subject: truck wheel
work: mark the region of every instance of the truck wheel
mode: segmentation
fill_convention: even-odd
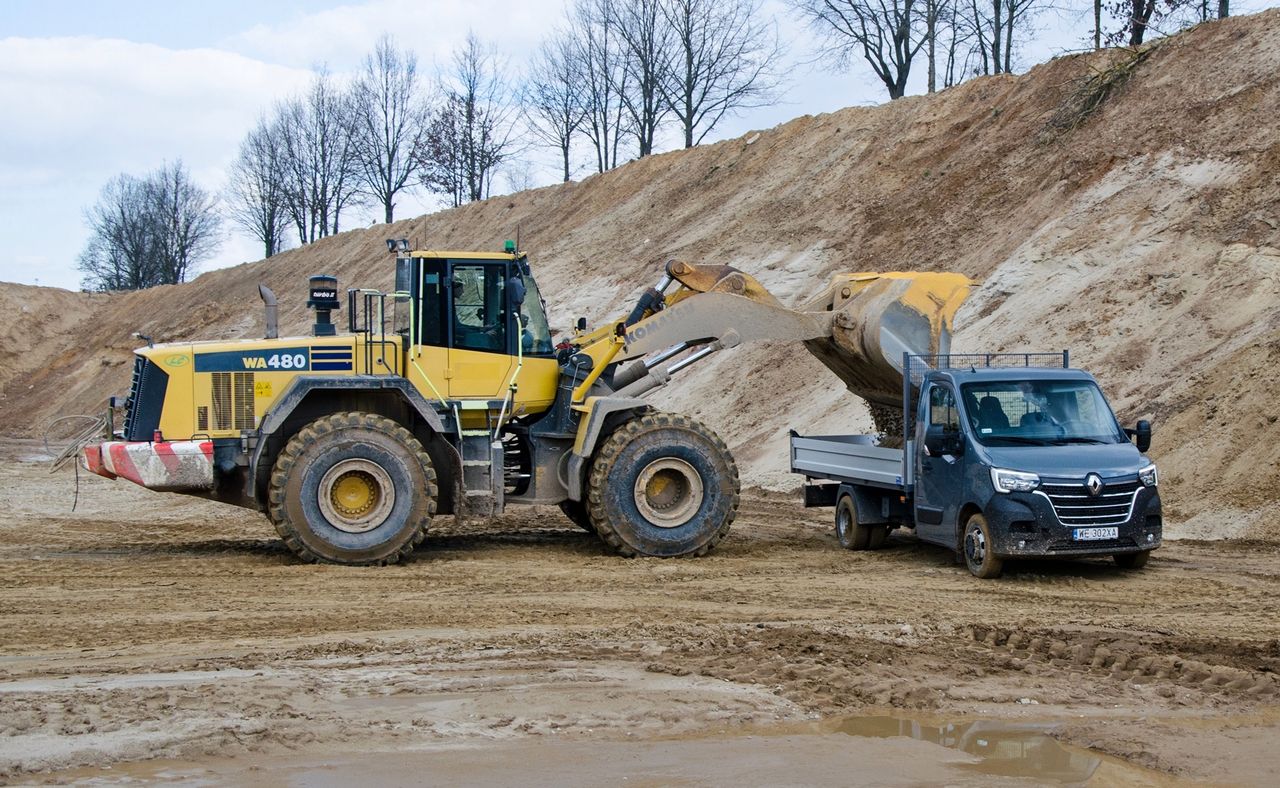
[[[1147,565],[1151,551],[1140,551],[1140,552],[1112,555],[1113,559],[1117,566],[1123,569],[1139,569]]]
[[[590,521],[585,502],[579,501],[575,501],[570,499],[560,502],[559,507],[565,516],[576,525],[583,530],[594,535],[597,533]]]
[[[963,553],[968,570],[977,578],[988,579],[999,577],[1003,568],[1003,560],[993,553],[990,528],[984,516],[978,512],[968,518],[965,528],[963,543]]]
[[[871,528],[859,523],[857,519],[856,506],[851,496],[845,494],[838,502],[835,515],[835,528],[838,541],[843,548],[850,550],[864,550],[868,549],[871,537]]]
[[[727,447],[711,429],[682,415],[650,412],[622,424],[598,448],[589,474],[587,508],[597,532],[619,554],[630,557],[638,555],[668,557],[704,555],[726,535],[738,509],[740,485],[736,465]]]
[[[408,555],[423,540],[437,504],[436,476],[430,460],[419,441],[406,429],[390,419],[368,413],[346,412],[317,419],[292,437],[278,457],[270,479],[268,494],[268,514],[289,548],[306,561],[359,565],[393,563]]]

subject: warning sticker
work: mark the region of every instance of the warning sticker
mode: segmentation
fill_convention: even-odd
[[[256,381],[254,387],[254,392],[256,397],[268,397],[272,396],[272,385],[270,381]]]

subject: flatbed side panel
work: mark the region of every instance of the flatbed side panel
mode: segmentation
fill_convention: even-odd
[[[791,441],[791,471],[811,477],[856,483],[861,482],[900,490],[905,486],[902,476],[904,455],[902,450],[870,445],[868,436],[848,435],[844,436],[792,436]]]

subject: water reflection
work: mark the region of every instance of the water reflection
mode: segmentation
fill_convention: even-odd
[[[1086,751],[1065,746],[1045,733],[1054,725],[981,720],[932,724],[909,719],[886,716],[845,718],[837,723],[835,730],[849,735],[868,737],[891,737],[904,736],[958,750],[982,758],[981,762],[970,767],[983,773],[1002,776],[1033,778],[1038,781],[1074,784],[1087,782],[1101,763],[1101,758]]]

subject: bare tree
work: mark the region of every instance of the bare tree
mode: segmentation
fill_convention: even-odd
[[[672,56],[666,78],[662,84],[663,98],[682,127],[686,149],[699,143],[728,115],[736,110],[760,106],[770,101],[778,78],[771,66],[781,57],[781,47],[774,25],[759,21],[760,7],[758,0],[663,0],[662,15],[672,32]]]
[[[148,222],[147,188],[144,180],[122,173],[108,182],[103,188],[96,204],[85,213],[91,230],[90,240],[79,258],[78,267],[84,274],[83,287],[93,290],[129,290],[145,288],[159,283],[158,273],[153,266],[153,234]]]
[[[904,96],[913,60],[926,39],[919,29],[922,0],[788,0],[825,43],[824,50],[840,66],[846,66],[851,59],[861,55],[885,86],[892,100]]]
[[[629,89],[620,93],[629,121],[629,126],[638,143],[638,155],[642,157],[652,153],[657,132],[671,106],[663,98],[663,87],[669,71],[672,54],[672,30],[663,11],[663,0],[619,0],[612,4],[613,12],[609,19],[615,27],[625,53],[624,61]]]
[[[1031,20],[1041,9],[1044,0],[968,0],[968,22],[978,44],[977,49],[980,65],[977,73],[988,74],[1012,73],[1014,48]]]
[[[563,181],[568,182],[571,176],[571,146],[586,117],[584,98],[585,88],[581,79],[581,69],[577,59],[577,49],[571,34],[563,30],[556,30],[540,47],[531,66],[525,92],[524,108],[530,131],[541,142],[556,149],[561,155]]]
[[[155,252],[162,282],[172,284],[184,281],[197,263],[215,253],[221,242],[221,222],[215,197],[194,182],[180,159],[170,165],[164,165],[148,178],[151,212],[156,238]]]
[[[215,253],[220,243],[220,222],[214,198],[191,180],[189,173],[180,160],[171,165],[167,164],[142,179],[124,174],[111,180],[104,188],[97,203],[87,213],[92,237],[78,260],[86,288],[102,290],[136,289],[184,281],[198,263]]]
[[[515,147],[515,127],[516,103],[507,82],[503,67],[493,49],[484,44],[471,32],[461,47],[454,53],[451,71],[441,77],[442,100],[433,113],[417,157],[423,168],[422,178],[425,186],[432,191],[450,197],[454,205],[484,199],[489,195],[494,175]]]
[[[629,75],[625,59],[625,47],[616,31],[615,14],[616,0],[577,0],[571,11],[571,31],[576,49],[575,58],[583,91],[585,119],[581,129],[595,149],[597,171],[602,172],[616,167],[620,141],[628,132],[623,98],[629,89]]]
[[[378,40],[373,52],[365,58],[362,72],[353,87],[354,115],[356,140],[355,153],[362,183],[370,196],[383,207],[385,223],[393,222],[396,194],[411,186],[418,167],[413,151],[419,144],[424,124],[424,113],[415,55],[411,51],[398,49],[389,34]]]
[[[341,210],[359,203],[363,196],[360,191],[354,140],[355,123],[350,96],[340,88],[326,70],[320,69],[307,93],[287,100],[277,108],[285,163],[284,167],[288,209],[301,244],[305,244],[340,230]]]
[[[231,168],[226,194],[226,201],[230,218],[263,244],[264,256],[268,258],[283,250],[285,236],[289,222],[288,199],[284,177],[284,161],[280,127],[262,117],[242,142],[238,156]]]

